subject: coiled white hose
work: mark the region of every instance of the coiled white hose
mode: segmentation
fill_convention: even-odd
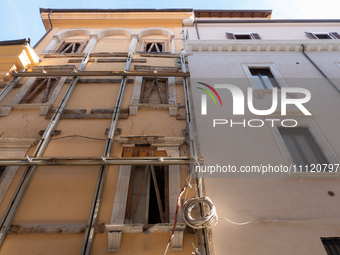
[[[199,229],[216,226],[218,219],[218,218],[214,204],[212,202],[209,197],[200,197],[202,198],[198,198],[188,199],[183,205],[183,217],[185,222],[191,227],[195,229]],[[202,217],[198,219],[194,219],[191,215],[191,213],[192,209],[199,203],[206,204],[209,206],[209,212]]]

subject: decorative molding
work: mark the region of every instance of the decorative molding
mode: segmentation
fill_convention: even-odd
[[[171,242],[172,246],[172,250],[176,251],[180,251],[182,250],[183,242],[183,233],[186,227],[186,224],[184,223],[177,223],[176,226],[174,236]],[[173,228],[173,224],[167,223],[158,223],[160,224],[156,224],[147,231],[148,233],[159,232],[167,232],[171,233]]]
[[[59,32],[53,36],[55,37],[53,38],[57,38],[59,41],[65,38],[78,35],[85,35],[89,36],[90,34],[94,34],[94,32],[92,30],[83,28],[80,28],[76,29],[72,29],[66,30]]]
[[[0,138],[0,151],[3,150],[14,148],[19,149],[17,150],[27,149],[32,146],[36,144],[37,144],[37,139],[33,138]],[[0,154],[1,156],[1,151]]]
[[[336,51],[340,51],[340,44],[339,40],[331,40],[327,41],[323,40],[248,40],[244,41],[238,40],[229,40],[186,40],[188,53],[209,52],[214,52],[219,54],[222,52],[298,52],[302,50],[302,43],[306,46],[307,52],[312,51],[330,51],[328,52]]]

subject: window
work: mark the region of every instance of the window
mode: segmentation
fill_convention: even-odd
[[[310,39],[340,39],[340,37],[339,33],[335,32],[305,32]]]
[[[125,223],[130,224],[140,223],[144,224],[144,228],[148,228],[153,224],[170,222],[169,221],[168,205],[166,208],[166,195],[168,201],[168,185],[165,184],[168,182],[168,171],[167,166],[156,166],[149,165],[145,166],[132,166],[131,171],[129,188],[126,212]]]
[[[168,166],[158,166],[148,165],[146,166],[131,166],[131,170],[125,215],[125,224],[134,224],[139,223],[144,224],[144,228],[149,228],[153,224],[169,222],[169,174]],[[135,147],[124,147],[123,152],[123,157],[142,157],[167,156],[166,151],[157,151],[157,147],[146,145],[135,145]]]
[[[249,68],[250,71],[252,76],[254,79],[256,84],[259,89],[271,89],[275,87],[277,88],[281,88],[280,87],[276,81],[269,68]]]
[[[257,40],[261,39],[261,38],[258,33],[244,33],[240,34],[238,33],[236,34],[227,32],[226,35],[228,39],[235,40],[242,40],[246,39],[251,40]]]
[[[19,104],[38,103],[47,103],[59,80],[58,78],[37,78],[35,81],[29,88],[20,101]]]
[[[79,53],[83,52],[88,41],[86,40],[82,41],[84,42],[66,42],[64,41],[60,42],[53,52],[54,53],[68,54],[71,53]]]
[[[336,255],[340,254],[340,238],[338,237],[330,237],[326,238],[321,238],[321,240],[328,255]]]
[[[156,53],[159,52],[168,52],[169,40],[141,40],[140,49],[140,51]]]
[[[167,79],[162,79],[156,78],[158,79],[148,78],[144,78],[141,90],[140,103],[147,104],[167,104],[168,102],[168,92]]]
[[[294,162],[297,166],[301,165],[320,164],[328,164],[328,160],[326,158],[318,145],[311,134],[308,128],[304,127],[292,128],[286,128],[280,127],[278,129],[291,156]]]

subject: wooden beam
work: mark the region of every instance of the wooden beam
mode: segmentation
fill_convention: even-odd
[[[177,72],[181,70],[181,68],[169,66],[160,66],[142,65],[134,65],[134,69],[137,71],[150,71],[167,72]]]
[[[164,223],[165,222],[163,209],[162,204],[160,193],[157,181],[155,170],[153,165],[150,165],[151,169],[152,179],[153,177],[153,182],[155,190],[158,206],[159,211],[162,223]]]
[[[127,59],[97,59],[97,62],[100,63],[104,63],[119,62],[124,62],[125,64],[126,60]],[[146,61],[146,59],[132,59],[132,62],[136,62],[145,63]]]
[[[125,220],[125,222],[129,222],[130,218],[131,206],[132,202],[133,190],[134,178],[135,170],[135,166],[131,166],[131,172],[130,176],[129,185],[128,193],[126,205]]]
[[[81,71],[73,72],[75,71],[70,72],[58,71],[50,71],[45,73],[41,72],[24,72],[12,73],[13,77],[47,77],[54,76],[52,77],[59,76],[124,76],[122,77],[129,76],[145,76],[156,77],[160,76],[179,77],[190,77],[190,73],[189,72],[185,73],[181,72],[160,72],[156,71],[152,72],[146,71],[126,71],[128,72],[120,71]]]
[[[91,52],[90,57],[128,57],[128,52],[115,52],[111,53],[107,52],[101,52],[99,53],[92,53]],[[44,58],[61,58],[80,57],[84,57],[85,55],[85,53],[70,53],[60,54],[56,53],[58,54],[46,54],[45,53]]]
[[[70,59],[69,58],[68,63],[81,63],[82,61],[82,59]],[[91,59],[87,62],[95,62],[95,59]]]
[[[55,135],[59,135],[61,132],[61,130],[55,130],[52,132],[52,136]],[[40,130],[38,134],[41,136],[44,134],[45,130]]]
[[[122,130],[121,128],[117,128],[115,132],[115,135],[120,135]],[[109,128],[106,128],[105,133],[105,135],[108,135]]]
[[[85,232],[86,227],[86,223],[82,223],[76,224],[64,223],[66,224],[11,224],[9,229],[8,232],[10,234],[84,234]],[[98,224],[95,229],[96,234],[97,233],[104,233],[105,225],[103,222],[102,224]]]
[[[142,191],[143,187],[148,175],[149,169],[149,165],[147,165],[145,166],[144,175],[141,181],[141,182],[134,205],[133,206],[132,212],[129,221],[129,223],[132,223],[134,219],[135,214],[137,210],[137,208]]]
[[[80,79],[79,78],[78,83],[117,83],[117,85],[121,83],[121,79]],[[129,79],[128,78],[127,83],[133,83],[134,80],[133,79]],[[70,81],[71,83],[72,79],[66,79],[65,83],[66,82],[69,83]]]
[[[164,166],[164,181],[165,199],[165,210],[164,214],[165,220],[166,222],[170,222],[169,219],[169,171],[168,166]]]
[[[142,57],[151,57],[168,58],[180,58],[180,54],[164,53],[165,52],[161,53],[156,52],[154,53],[140,52],[136,52],[141,54],[139,55]]]

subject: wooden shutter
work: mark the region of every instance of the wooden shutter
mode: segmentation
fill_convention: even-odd
[[[230,33],[226,32],[226,35],[228,39],[232,39],[235,40],[236,38],[233,33]]]
[[[258,40],[262,39],[261,38],[258,33],[252,33],[250,34],[252,38],[253,39]]]
[[[309,32],[305,32],[307,36],[311,39],[318,39],[314,34],[314,33]]]
[[[88,42],[88,40],[84,40],[80,45],[77,50],[76,53],[82,53],[86,46]]]
[[[59,44],[52,53],[60,53],[62,49],[65,45],[65,40],[64,40],[59,43]]]
[[[340,37],[339,33],[335,32],[331,32],[329,33],[333,38],[338,39],[340,39]]]

